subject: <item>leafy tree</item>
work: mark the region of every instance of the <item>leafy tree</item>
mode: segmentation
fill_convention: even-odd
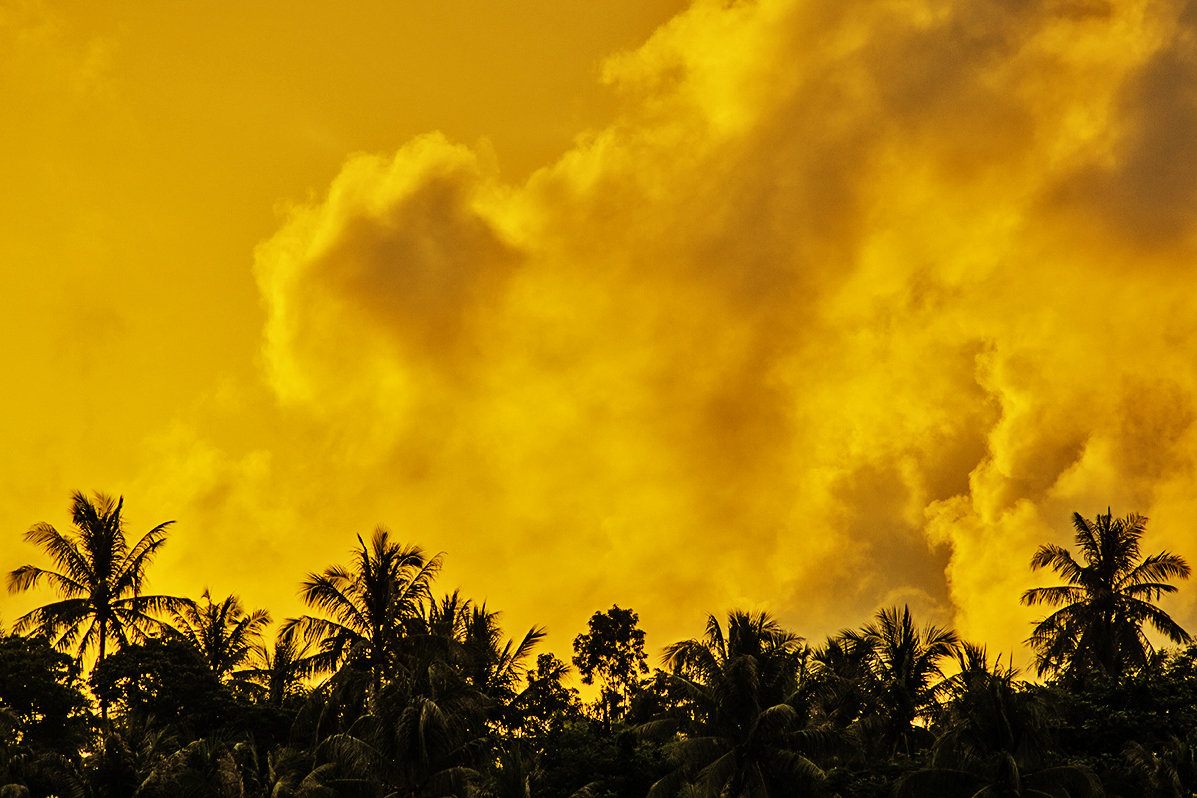
[[[167,639],[151,639],[142,644],[133,644],[109,656],[94,669],[91,681],[92,690],[99,700],[120,708],[124,722],[134,721],[172,727],[194,737],[206,736],[234,722],[237,708],[230,692],[216,677],[195,649],[182,641]]]
[[[247,660],[254,645],[260,641],[261,632],[270,622],[269,612],[261,609],[246,613],[238,597],[232,594],[219,602],[214,602],[206,588],[199,603],[188,602],[173,613],[174,626],[167,630],[168,635],[184,640],[198,651],[218,679],[224,680],[236,668]]]
[[[0,798],[31,798],[35,796],[60,796],[74,798],[86,798],[86,785],[76,759],[46,751],[34,751],[18,748],[15,752],[0,743]],[[4,733],[4,720],[0,716],[0,739]]]
[[[536,772],[532,776],[532,795],[554,798],[642,798],[667,769],[660,744],[630,729],[623,729],[612,735],[597,724],[581,720],[569,720],[559,724],[553,724],[539,740],[539,754]]]
[[[42,638],[29,638],[13,635],[0,637],[0,707],[5,707],[12,717],[14,740],[24,748],[34,751],[48,751],[69,756],[75,756],[87,741],[90,703],[82,691],[74,661],[67,655],[57,651]]]
[[[411,621],[420,619],[423,604],[428,600],[431,582],[440,569],[442,560],[440,554],[428,559],[419,546],[404,546],[392,541],[387,530],[379,526],[368,545],[359,536],[351,567],[333,566],[319,574],[310,573],[302,584],[301,595],[306,604],[332,617],[304,616],[289,620],[283,625],[282,634],[296,634],[320,648],[307,658],[307,664],[317,672],[332,672],[347,663],[364,668],[369,676],[369,701],[373,703],[385,675],[394,668],[399,652],[399,643]]]
[[[1197,647],[1190,646],[1182,651],[1157,652],[1149,667],[1129,674],[1117,683],[1096,677],[1085,684],[1066,687],[1059,683],[1039,688],[1051,701],[1056,738],[1063,753],[1073,760],[1085,763],[1095,771],[1110,792],[1125,795],[1150,795],[1153,776],[1145,772],[1146,758],[1134,755],[1134,746],[1152,755],[1161,769],[1157,776],[1164,776],[1162,768],[1174,764],[1183,784],[1194,775],[1184,764],[1185,741],[1192,742],[1197,726]],[[1189,780],[1186,789],[1197,788],[1197,781]]]
[[[715,616],[709,616],[704,637],[675,643],[665,648],[665,659],[689,704],[689,722],[681,723],[684,734],[666,747],[676,770],[658,781],[649,792],[650,798],[673,795],[686,786],[688,796],[765,798],[769,796],[808,794],[823,777],[822,771],[799,751],[811,744],[813,736],[805,732],[808,702],[805,679],[809,650],[799,637],[785,630],[770,615],[729,612],[726,633]],[[674,728],[676,719],[663,718],[640,727],[648,735]]]
[[[656,667],[647,677],[641,679],[628,711],[624,717],[624,722],[633,726],[639,726],[655,719],[665,717],[676,717],[684,715],[688,706],[686,690],[669,672]]]
[[[607,727],[622,714],[635,691],[640,675],[648,673],[647,658],[644,649],[645,635],[637,626],[638,616],[634,611],[614,605],[610,610],[597,612],[589,619],[589,632],[575,637],[573,663],[577,667],[583,684],[590,685],[598,678],[601,688],[599,706],[601,719]]]
[[[1148,519],[1136,513],[1116,520],[1109,511],[1090,520],[1074,513],[1075,539],[1082,561],[1078,562],[1069,551],[1055,544],[1041,545],[1031,560],[1031,570],[1047,567],[1059,574],[1067,584],[1029,589],[1022,595],[1022,603],[1033,606],[1042,604],[1060,608],[1037,622],[1028,642],[1036,652],[1039,675],[1052,674],[1070,685],[1084,684],[1101,675],[1117,682],[1133,669],[1145,666],[1153,647],[1143,631],[1145,623],[1175,643],[1190,642],[1190,635],[1153,602],[1177,590],[1168,580],[1188,577],[1191,569],[1182,557],[1163,551],[1145,558],[1141,557],[1141,539]]]

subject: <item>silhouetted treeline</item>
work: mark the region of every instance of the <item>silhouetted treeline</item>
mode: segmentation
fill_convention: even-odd
[[[1197,786],[1197,651],[1184,631],[1155,604],[1190,572],[1181,556],[1140,551],[1146,518],[1075,515],[1076,552],[1054,545],[1041,546],[1030,565],[1055,571],[1061,582],[1024,593],[1023,602],[1051,609],[1029,632],[1041,681],[1031,681],[950,629],[918,623],[907,607],[889,607],[821,642],[807,641],[766,613],[710,614],[693,638],[650,650],[634,611],[616,606],[594,613],[566,659],[539,649],[545,633],[538,626],[509,638],[496,611],[435,584],[443,560],[382,530],[354,542],[346,560],[300,580],[309,615],[283,620],[271,640],[269,613],[245,608],[236,596],[170,597],[143,590],[155,553],[166,543],[168,524],[126,539],[120,499],[74,495],[71,531],[36,524],[25,536],[45,552],[49,566],[25,565],[8,576],[13,592],[43,588],[55,597],[0,634],[0,796],[195,796],[267,798],[492,796],[516,798],[726,796],[1191,796]],[[1144,631],[1153,628],[1179,647],[1156,652]],[[596,689],[592,700],[582,701],[570,674]]]

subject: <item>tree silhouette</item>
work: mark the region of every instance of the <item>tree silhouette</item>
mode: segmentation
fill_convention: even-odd
[[[676,769],[653,785],[649,797],[671,796],[686,787],[690,796],[742,796],[753,798],[802,793],[802,786],[811,787],[823,777],[822,771],[801,753],[807,712],[804,679],[809,650],[798,636],[786,631],[770,615],[729,612],[726,633],[715,616],[708,616],[705,637],[675,643],[665,648],[665,662],[689,704],[690,718],[682,726],[684,734],[666,747]],[[643,733],[656,734],[674,729],[677,718],[667,718],[642,725]]]
[[[8,574],[9,593],[26,592],[45,580],[64,599],[38,608],[18,619],[13,630],[19,633],[30,631],[46,636],[60,651],[73,649],[81,659],[93,646],[97,651],[97,663],[106,657],[110,638],[122,646],[145,639],[147,632],[161,628],[161,622],[149,613],[173,611],[185,607],[184,599],[160,595],[141,595],[147,569],[165,540],[168,521],[154,527],[130,547],[125,536],[122,517],[123,497],[115,500],[99,492],[91,500],[78,490],[72,495],[71,514],[75,530],[63,534],[47,523],[37,523],[25,535],[26,540],[43,548],[54,562],[57,571],[26,564]],[[102,717],[107,720],[107,705],[101,702]]]
[[[932,708],[939,693],[946,688],[939,662],[954,653],[959,641],[954,631],[930,625],[917,629],[908,606],[884,608],[876,614],[874,622],[859,633],[859,642],[867,651],[868,671],[865,685],[875,704],[875,714],[864,721],[878,723],[878,737],[887,754],[910,753],[915,720],[926,715]]]
[[[930,764],[901,778],[894,791],[896,798],[916,798],[927,795],[966,798],[978,796],[1044,798],[1097,796],[1103,794],[1099,783],[1091,770],[1076,764],[1054,764],[1049,757],[1049,728],[1052,721],[1042,694],[1017,681],[1017,670],[999,663],[990,666],[984,648],[965,643],[955,651],[960,671],[945,683],[948,696],[935,728],[941,732],[932,749]]]
[[[236,668],[247,660],[253,647],[260,641],[261,632],[270,622],[270,614],[265,610],[256,610],[247,614],[237,596],[231,595],[218,602],[213,602],[209,591],[205,589],[199,603],[191,602],[173,612],[174,625],[166,632],[171,636],[176,636],[194,646],[217,677],[223,680]]]
[[[1177,590],[1168,580],[1188,577],[1191,569],[1182,557],[1164,551],[1142,559],[1140,542],[1148,519],[1135,513],[1116,520],[1109,511],[1104,515],[1099,514],[1091,521],[1074,512],[1075,541],[1083,562],[1078,562],[1069,551],[1053,543],[1040,546],[1031,560],[1031,570],[1047,567],[1059,574],[1067,584],[1027,590],[1022,597],[1022,604],[1060,607],[1056,611],[1037,622],[1028,642],[1035,650],[1039,675],[1054,674],[1069,684],[1085,684],[1098,674],[1118,681],[1132,669],[1144,666],[1153,649],[1143,630],[1145,623],[1175,643],[1190,642],[1189,634],[1153,603],[1163,595]]]
[[[536,646],[542,642],[546,634],[543,627],[531,627],[518,642],[506,637],[498,621],[500,612],[488,610],[484,604],[472,606],[468,624],[462,641],[466,656],[464,672],[474,686],[493,699],[503,702],[511,701],[522,687],[527,669],[525,664]]]
[[[420,619],[424,603],[429,600],[431,582],[442,566],[441,554],[427,559],[419,546],[404,546],[391,540],[387,530],[379,526],[368,545],[359,536],[351,567],[333,566],[318,574],[310,572],[301,587],[301,596],[307,605],[332,617],[304,616],[286,621],[281,631],[285,635],[296,634],[320,647],[306,662],[317,672],[333,672],[347,662],[363,667],[370,676],[369,701],[373,702],[385,675],[395,665],[400,641],[409,623]]]
[[[9,713],[14,726],[12,737],[19,740],[23,748],[69,755],[76,753],[87,741],[89,727],[93,720],[90,711],[90,703],[78,678],[77,663],[68,655],[54,649],[42,638],[0,634],[0,708]]]
[[[293,635],[280,632],[276,636],[274,643],[269,647],[259,643],[251,647],[245,667],[233,672],[233,676],[239,686],[246,688],[258,699],[276,708],[282,707],[288,700],[304,695],[304,681],[315,674],[308,658],[310,645]]]
[[[577,667],[583,684],[591,685],[597,676],[601,684],[601,694],[599,700],[601,718],[608,727],[617,719],[630,701],[638,683],[639,674],[649,673],[644,648],[644,632],[637,627],[638,616],[634,611],[613,605],[611,610],[595,612],[589,620],[589,632],[575,637],[573,663]]]

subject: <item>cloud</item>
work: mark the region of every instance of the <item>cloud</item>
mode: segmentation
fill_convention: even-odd
[[[406,144],[392,157],[354,156],[321,201],[294,209],[278,234],[257,250],[257,273],[269,315],[264,354],[277,395],[330,430],[328,455],[341,482],[409,520],[418,543],[447,550],[466,586],[484,584],[495,604],[568,633],[612,600],[637,608],[660,642],[692,634],[701,615],[737,604],[769,608],[810,636],[864,621],[879,604],[908,600],[927,615],[1007,651],[1024,638],[1033,614],[1017,605],[1038,543],[1067,540],[1071,511],[1147,512],[1164,540],[1176,541],[1187,514],[1197,346],[1187,272],[1195,238],[1191,159],[1193,14],[1184,3],[938,1],[827,5],[778,0],[731,4],[698,1],[637,51],[615,56],[605,70],[625,109],[609,127],[582,135],[573,150],[517,187],[500,182],[490,153],[430,135]]]

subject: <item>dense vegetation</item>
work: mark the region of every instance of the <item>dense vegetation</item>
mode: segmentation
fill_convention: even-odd
[[[1183,558],[1164,552],[1143,557],[1144,517],[1075,516],[1076,551],[1043,545],[1030,565],[1053,570],[1064,583],[1028,591],[1022,601],[1052,608],[1029,636],[1043,681],[1034,683],[949,629],[918,624],[906,607],[885,607],[863,625],[813,645],[762,612],[710,615],[700,636],[666,646],[655,671],[635,612],[617,606],[595,613],[573,644],[572,664],[582,683],[596,686],[593,701],[582,701],[562,658],[539,650],[543,629],[508,639],[496,612],[457,593],[437,594],[434,583],[442,560],[381,530],[354,545],[348,563],[306,575],[300,589],[312,614],[283,621],[268,642],[269,613],[244,608],[236,596],[191,599],[145,593],[146,574],[169,532],[163,523],[131,543],[122,525],[122,501],[75,494],[69,533],[38,523],[25,536],[48,554],[53,567],[23,566],[9,575],[10,591],[50,588],[58,598],[16,621],[12,634],[0,634],[0,796],[368,797],[693,796],[1191,796],[1197,788],[1197,646],[1155,603],[1190,572]],[[1147,626],[1182,648],[1155,651],[1143,631]]]

